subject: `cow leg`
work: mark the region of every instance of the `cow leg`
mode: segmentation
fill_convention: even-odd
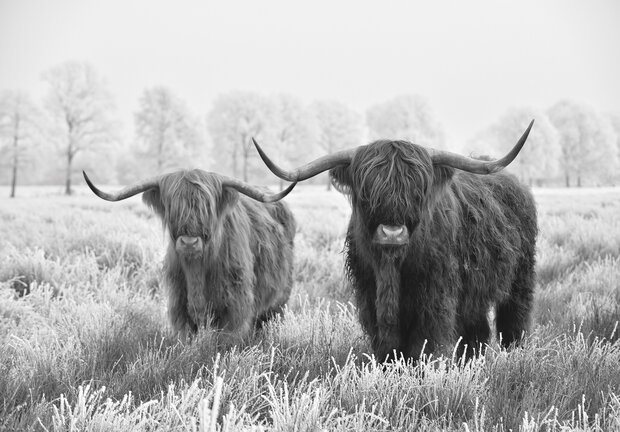
[[[266,322],[270,321],[277,316],[282,316],[284,307],[284,304],[280,304],[282,305],[275,306],[264,312],[258,316],[255,325],[255,329],[262,329]]]
[[[485,347],[489,340],[490,334],[490,328],[487,315],[482,311],[472,320],[470,320],[462,324],[460,331],[460,335],[461,339],[456,352],[457,356],[457,360],[459,360],[464,356],[467,361],[477,354],[484,354]]]
[[[432,354],[435,358],[442,354],[449,355],[453,347],[454,339],[454,324],[452,318],[448,315],[443,315],[442,319],[428,320],[424,323],[424,328],[414,329],[410,332],[407,338],[407,346],[405,354],[410,358],[417,361],[421,356]]]
[[[514,344],[517,345],[520,343],[524,333],[529,327],[531,309],[533,304],[534,278],[534,262],[531,258],[526,265],[520,266],[517,270],[515,279],[512,284],[510,296],[506,301],[497,305],[496,310],[496,326],[497,336],[501,341],[502,346],[506,348]]]
[[[224,332],[244,340],[253,330],[256,317],[255,314],[254,293],[253,295],[254,279],[251,275],[234,280],[236,282],[230,286],[226,286],[223,291],[226,295],[225,309],[219,318],[219,326]],[[230,273],[233,274],[251,274],[251,272],[245,272],[241,271]]]
[[[185,291],[180,291],[177,286],[175,289],[170,289],[169,294],[169,299],[168,314],[172,327],[178,334],[182,335],[189,330],[189,333],[196,333],[198,329],[197,325],[191,318],[188,313],[187,306],[187,300]]]
[[[416,361],[423,355],[431,354],[435,357],[442,355],[451,355],[454,346],[456,331],[456,303],[447,292],[434,298],[432,303],[428,303],[422,308],[414,309],[410,305],[416,302],[415,297],[407,297],[408,304],[405,310],[411,311],[408,316],[403,316],[403,320],[409,322],[410,326],[405,328],[403,337],[406,341],[406,355]]]
[[[375,303],[376,299],[374,289],[374,280],[372,283],[372,289],[365,293],[356,291],[356,304],[358,311],[358,316],[361,326],[365,333],[369,336],[371,347],[377,361],[393,361],[395,358],[395,351],[400,352],[400,346],[391,346],[386,340],[381,338],[377,321],[377,311]]]
[[[251,333],[253,329],[253,321],[251,315],[247,310],[240,314],[238,310],[227,310],[225,314],[221,317],[220,322],[221,328],[224,333],[235,338],[242,340],[247,338]]]

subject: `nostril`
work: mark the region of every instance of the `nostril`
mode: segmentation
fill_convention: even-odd
[[[385,235],[389,237],[396,237],[402,234],[404,228],[402,226],[398,227],[396,227],[384,226],[386,225],[382,226],[382,230]]]
[[[198,243],[198,239],[197,237],[193,237],[184,236],[180,237],[181,242],[186,246],[192,246],[197,244]]]

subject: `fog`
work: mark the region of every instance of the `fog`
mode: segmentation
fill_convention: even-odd
[[[258,2],[242,1],[217,2],[91,1],[63,0],[57,2],[26,0],[0,3],[0,89],[24,89],[39,99],[46,91],[40,74],[57,64],[69,60],[88,61],[107,80],[126,130],[130,134],[139,95],[147,87],[162,84],[174,90],[198,115],[205,116],[217,94],[237,89],[270,93],[289,93],[309,102],[316,99],[336,99],[363,113],[370,106],[400,94],[420,94],[429,100],[451,143],[463,142],[498,118],[507,109],[518,105],[542,110],[561,99],[577,100],[604,112],[620,113],[620,48],[619,3],[611,0],[594,2],[566,1],[389,2],[337,1],[290,2],[271,0]]]

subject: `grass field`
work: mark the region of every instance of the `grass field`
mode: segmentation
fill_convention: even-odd
[[[430,358],[416,366],[399,362],[383,367],[370,356],[370,347],[358,323],[342,271],[342,246],[349,210],[347,201],[337,193],[310,186],[297,188],[287,199],[297,218],[295,286],[285,316],[271,323],[243,346],[230,346],[213,331],[203,331],[191,342],[174,340],[166,318],[166,296],[159,279],[164,247],[162,225],[137,198],[120,203],[103,202],[82,189],[76,197],[62,197],[56,188],[22,188],[12,201],[2,188],[0,196],[0,430],[121,431],[267,430],[282,431],[360,430],[533,431],[620,431],[620,189],[536,190],[540,223],[534,325],[522,348],[506,352],[493,343],[484,356],[463,366],[449,358]]]

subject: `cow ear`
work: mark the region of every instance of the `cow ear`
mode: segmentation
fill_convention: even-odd
[[[143,193],[142,198],[143,202],[149,207],[163,220],[164,218],[165,209],[161,199],[160,189],[150,189]]]
[[[221,215],[228,208],[234,205],[238,201],[239,197],[239,193],[235,190],[229,187],[222,188],[222,193],[221,198],[218,203],[218,215]]]
[[[331,183],[338,192],[345,194],[350,195],[352,190],[352,184],[349,166],[339,166],[334,168],[329,171],[329,175]]]

